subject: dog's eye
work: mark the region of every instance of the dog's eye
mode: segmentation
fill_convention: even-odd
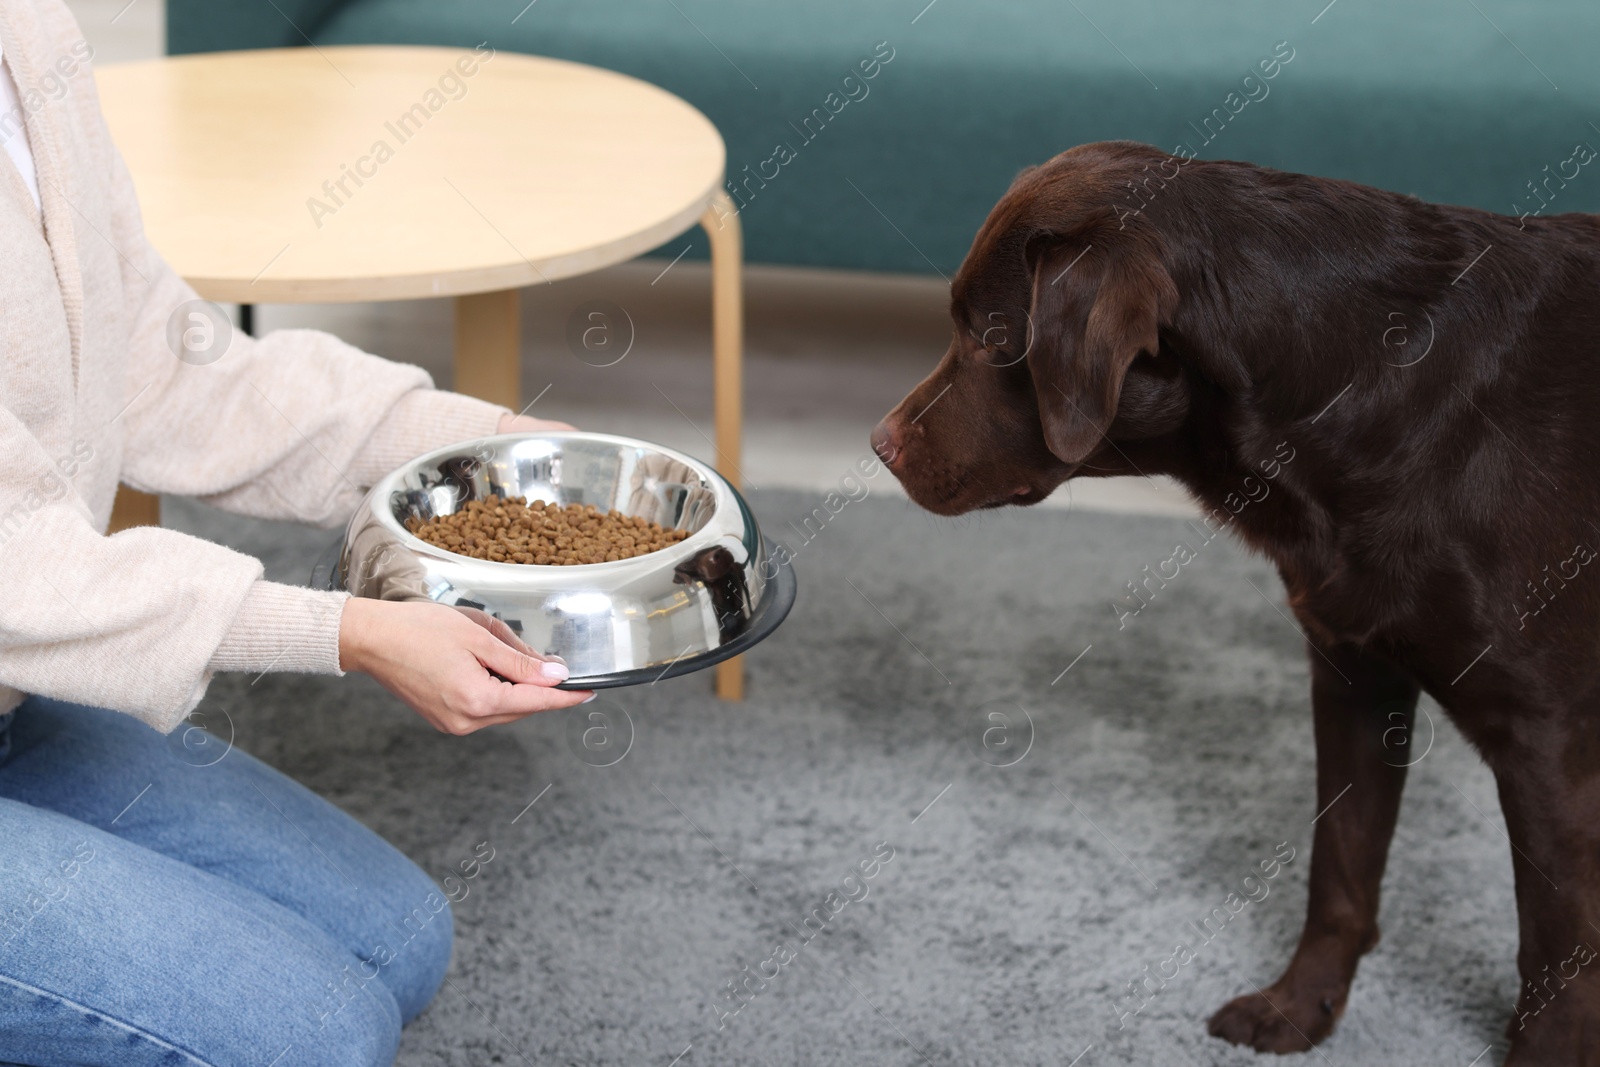
[[[970,329],[969,331],[981,350],[985,353],[990,355],[1004,348],[1006,342],[1004,326],[991,326],[980,333],[977,329]]]

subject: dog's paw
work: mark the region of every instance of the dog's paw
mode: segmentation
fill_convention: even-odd
[[[1260,1052],[1285,1053],[1306,1051],[1330,1034],[1344,1006],[1342,998],[1297,996],[1275,985],[1260,993],[1252,993],[1239,997],[1225,1005],[1213,1015],[1208,1025],[1208,1032],[1234,1044],[1251,1047]]]

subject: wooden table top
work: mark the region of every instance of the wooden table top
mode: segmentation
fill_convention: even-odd
[[[168,260],[206,299],[244,303],[296,303],[410,299],[511,289],[597,269],[638,256],[695,224],[722,184],[726,149],[717,130],[699,111],[664,90],[630,77],[575,63],[509,53],[422,47],[334,47],[203,54],[106,67],[96,75],[108,124],[135,180],[148,235]]]

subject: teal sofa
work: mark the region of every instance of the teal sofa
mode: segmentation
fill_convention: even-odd
[[[1600,164],[1587,164],[1600,137],[1600,67],[1590,53],[1600,38],[1600,4],[1592,0],[1196,0],[785,0],[286,0],[168,0],[168,47],[172,53],[248,48],[369,43],[476,45],[567,58],[629,73],[665,87],[700,108],[723,132],[751,261],[927,273],[954,269],[987,211],[1018,170],[1080,142],[1120,138],[1363,182],[1430,199],[1509,212],[1600,210]]]

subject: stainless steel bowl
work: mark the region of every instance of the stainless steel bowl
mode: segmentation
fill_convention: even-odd
[[[564,688],[597,688],[636,684],[703,668],[745,650],[778,627],[795,600],[793,568],[777,564],[742,496],[712,468],[682,453],[625,437],[583,432],[498,435],[441,449],[412,461],[376,484],[352,519],[327,583],[360,596],[391,600],[426,600],[479,608],[504,620],[529,646],[562,656],[573,673]],[[689,531],[691,536],[665,549],[631,559],[569,567],[500,563],[463,556],[421,541],[404,528],[407,518],[430,519],[492,494],[611,509]]]

